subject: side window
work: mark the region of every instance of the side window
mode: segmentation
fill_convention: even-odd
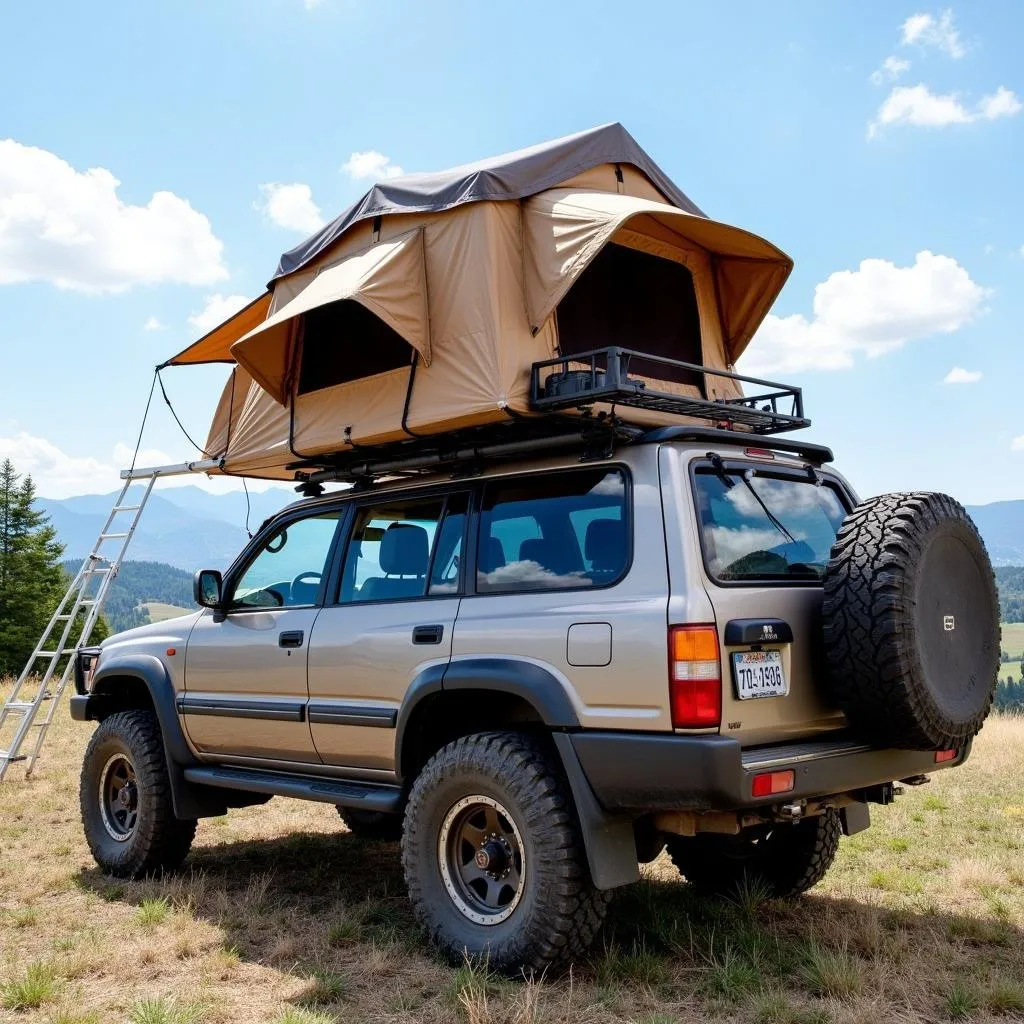
[[[446,501],[442,497],[391,502],[362,508],[358,511],[343,567],[339,602],[418,598],[428,594],[458,593],[467,500],[466,495],[453,495]]]
[[[341,513],[336,510],[288,523],[277,530],[267,540],[235,583],[229,602],[229,609],[268,609],[316,604],[328,556]]]
[[[616,582],[624,573],[629,557],[628,518],[626,512],[626,480],[621,470],[591,470],[545,475],[533,479],[501,481],[486,485],[480,519],[477,591],[487,593],[599,586]]]

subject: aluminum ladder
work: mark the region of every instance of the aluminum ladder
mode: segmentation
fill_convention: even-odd
[[[87,643],[113,580],[116,576],[160,471],[151,471],[139,500],[130,504],[129,490],[145,471],[130,471],[91,552],[85,560],[61,600],[7,699],[0,708],[0,781],[12,763],[26,762],[26,775],[31,773],[66,686],[74,671],[76,652]],[[104,555],[103,550],[114,551],[114,555]],[[132,517],[123,527],[127,514]]]

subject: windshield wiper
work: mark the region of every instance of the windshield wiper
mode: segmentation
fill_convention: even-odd
[[[797,541],[785,526],[771,510],[753,486],[751,478],[756,472],[751,469],[741,471],[738,475],[760,506],[769,521],[789,543],[796,545]],[[728,489],[732,487],[735,482],[729,475],[720,456],[710,451],[708,456],[718,475]]]

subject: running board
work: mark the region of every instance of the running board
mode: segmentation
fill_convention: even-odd
[[[401,808],[401,787],[352,781],[333,780],[302,775],[225,767],[191,767],[184,770],[186,780],[193,783],[251,792],[331,803],[337,805],[387,813],[396,812]]]

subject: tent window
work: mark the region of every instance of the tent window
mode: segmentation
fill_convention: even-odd
[[[392,328],[356,301],[345,299],[311,310],[304,315],[298,393],[303,394],[410,365],[412,354],[411,346]]]
[[[703,366],[698,305],[692,274],[684,265],[611,242],[596,256],[557,306],[560,351],[565,356],[613,345]],[[630,365],[630,374],[703,387],[703,375],[636,359]]]

